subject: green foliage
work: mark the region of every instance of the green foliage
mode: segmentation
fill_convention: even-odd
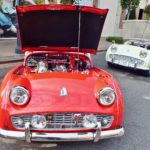
[[[32,5],[30,3],[23,0],[22,0],[20,4],[22,6]],[[45,0],[35,0],[34,2],[37,4],[45,4]]]
[[[120,0],[121,4],[121,6],[123,9],[127,9],[133,7],[131,8],[135,8],[133,9],[137,8],[140,2],[140,0]]]
[[[129,20],[133,20],[136,19],[136,10],[134,9],[132,10],[131,10],[129,18]]]
[[[146,20],[150,20],[150,14],[146,14],[145,17]]]
[[[36,4],[44,4],[45,2],[45,0],[36,0],[36,2],[35,0]]]
[[[0,10],[2,6],[2,1],[0,1]]]
[[[115,43],[119,44],[123,44],[124,42],[124,41],[123,37],[110,36],[106,38],[106,41],[111,42],[115,41]]]
[[[73,4],[73,0],[61,0],[61,3],[64,4]]]
[[[147,5],[144,11],[146,14],[150,14],[150,5]]]
[[[150,5],[147,5],[144,11],[146,15],[145,18],[146,20],[150,20]]]

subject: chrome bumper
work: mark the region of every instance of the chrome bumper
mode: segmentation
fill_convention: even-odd
[[[149,71],[150,69],[149,68],[139,67],[138,68],[137,64],[132,65],[134,66],[119,64],[121,63],[116,63],[112,61],[107,61],[107,62],[112,64],[115,65],[124,67],[133,69],[138,70],[145,71]]]
[[[122,128],[111,130],[106,131],[102,131],[99,129],[96,130],[96,132],[77,133],[46,133],[32,132],[32,134],[27,126],[25,132],[15,131],[11,131],[0,129],[0,137],[9,139],[21,140],[25,141],[29,143],[33,141],[50,142],[68,141],[91,141],[97,142],[102,139],[106,139],[110,138],[119,137],[123,135],[124,135],[124,129]]]

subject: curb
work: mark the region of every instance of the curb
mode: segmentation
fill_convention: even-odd
[[[8,57],[0,58],[0,64],[7,64],[7,63],[16,63],[16,62],[22,62],[24,60],[24,55],[18,56],[15,57],[15,56],[8,56]],[[99,50],[97,52],[99,54],[100,53],[106,52],[107,50]],[[19,57],[17,58],[17,57]]]
[[[108,49],[104,50],[98,50],[97,53],[100,53],[108,51],[106,50]]]
[[[15,37],[10,37],[6,38],[0,37],[0,41],[9,40],[17,40],[17,38]]]
[[[20,62],[24,60],[24,55],[17,55],[15,56],[1,57],[0,58],[0,64],[4,64],[11,63]]]
[[[10,60],[4,61],[0,61],[0,65],[1,64],[14,63],[18,62],[21,62],[25,59],[17,59],[15,60]]]

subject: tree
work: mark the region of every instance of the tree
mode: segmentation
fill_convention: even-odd
[[[122,9],[130,9],[134,7],[135,8],[137,8],[139,6],[140,0],[121,0],[121,5]]]
[[[120,2],[122,9],[120,21],[120,28],[122,28],[122,22],[125,18],[126,13],[126,9],[128,13],[127,14],[127,19],[129,19],[130,14],[131,10],[137,10],[135,9],[139,6],[140,0],[120,0]]]
[[[136,9],[132,9],[129,16],[129,20],[135,20],[136,18]]]
[[[127,9],[128,12],[127,19],[129,19],[130,13],[132,10],[137,10],[135,9],[139,6],[140,0],[121,0],[121,3],[122,9]]]
[[[35,0],[36,4],[56,4],[57,2],[57,0]]]
[[[73,2],[73,0],[61,0],[61,3],[64,4],[72,4]]]
[[[150,4],[146,6],[144,12],[146,14],[145,19],[147,20],[144,31],[143,30],[142,39],[143,39],[145,33],[148,27],[150,18]]]
[[[146,15],[146,20],[150,20],[150,5],[147,5],[144,11],[144,12]]]
[[[61,0],[61,3],[64,4],[73,4],[75,1],[75,0]],[[93,7],[96,7],[98,2],[98,0],[93,0]],[[80,1],[81,0],[77,0],[76,1]]]
[[[0,10],[2,6],[2,1],[0,1]]]

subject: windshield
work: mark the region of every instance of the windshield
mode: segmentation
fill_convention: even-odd
[[[125,42],[126,45],[139,46],[137,47],[147,48],[145,49],[150,50],[150,42],[149,41],[135,40],[129,40]]]

